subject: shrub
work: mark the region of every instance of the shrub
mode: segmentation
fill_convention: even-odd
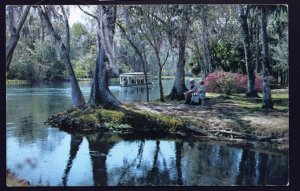
[[[207,91],[208,92],[223,93],[228,95],[232,93],[241,93],[246,92],[247,88],[247,83],[248,79],[247,75],[244,75],[236,73],[226,72],[222,71],[218,71],[208,75],[205,79],[206,92]],[[262,90],[262,79],[261,75],[257,74],[255,74],[256,76],[255,81],[255,85],[256,91],[261,92]]]

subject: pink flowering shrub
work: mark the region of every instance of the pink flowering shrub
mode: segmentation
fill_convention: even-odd
[[[211,92],[228,94],[235,93],[241,93],[246,92],[247,88],[247,79],[248,79],[247,75],[244,75],[236,73],[226,72],[222,71],[218,71],[208,75],[205,79],[205,84],[207,92]],[[256,74],[255,85],[257,92],[262,91],[262,78],[260,75]]]

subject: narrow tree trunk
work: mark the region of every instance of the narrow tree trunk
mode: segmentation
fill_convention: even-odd
[[[145,53],[145,47],[142,45],[137,46],[135,39],[130,39],[130,38],[121,24],[118,24],[118,25],[121,30],[121,31],[125,36],[127,40],[131,45],[132,47],[135,51],[138,56],[139,57],[142,64],[143,73],[145,78],[145,86],[146,90],[147,102],[149,102],[149,89],[148,85],[147,70],[147,61]],[[130,31],[131,33],[132,35],[132,31]],[[129,27],[130,29],[130,26]]]
[[[66,49],[63,43],[61,46],[62,53],[63,51],[65,65],[67,70],[71,85],[72,104],[77,107],[81,107],[81,106],[85,105],[85,101],[82,93],[79,86],[71,63],[69,54],[68,54]]]
[[[63,43],[61,44],[61,48],[65,59],[65,63],[68,73],[70,80],[71,85],[72,101],[73,105],[78,106],[83,106],[85,103],[85,101],[82,93],[78,84],[78,82],[76,78],[75,73],[72,66],[70,56],[70,34],[68,20],[67,15],[63,6],[61,6],[62,12],[63,10],[65,28],[66,30],[66,35],[65,44]]]
[[[198,55],[201,68],[201,70],[204,76],[204,79],[208,74],[208,66],[207,68],[206,64],[205,60],[200,62],[200,61],[203,57],[201,54],[200,48],[199,47],[196,41],[194,41],[194,42],[197,52]],[[204,64],[201,64],[202,63]]]
[[[143,71],[145,80],[146,96],[146,101],[148,102],[150,101],[149,94],[148,78],[147,71],[147,64],[145,52],[145,47],[143,46],[141,47],[142,51],[143,57],[141,57],[142,61]]]
[[[285,72],[285,84],[284,82],[285,86],[288,86],[289,85],[288,81],[289,83],[288,79],[289,77],[287,76],[289,76],[288,72],[289,71]]]
[[[259,73],[260,73],[261,68],[260,57],[260,51],[259,40],[260,42],[259,36],[260,32],[259,34],[259,25],[257,22],[256,27],[256,47],[255,45],[256,49],[256,72]]]
[[[251,60],[252,55],[251,54],[249,37],[249,33],[247,21],[247,13],[244,13],[243,6],[244,5],[239,5],[240,17],[239,22],[240,20],[241,31],[241,35],[242,33],[244,47],[245,55],[245,60],[247,72],[248,80],[247,87],[247,91],[246,96],[249,97],[256,97],[258,96],[256,91],[255,88],[255,77],[253,64]]]
[[[265,109],[273,109],[273,103],[271,97],[271,91],[269,78],[270,72],[269,58],[268,47],[267,27],[267,17],[266,8],[262,7],[261,10],[261,32],[262,48],[263,68],[263,99],[262,108]]]
[[[162,102],[166,101],[164,99],[163,91],[162,80],[162,67],[159,67],[158,81],[159,83],[160,99],[160,101]]]
[[[61,37],[56,33],[48,16],[42,9],[40,6],[38,9],[40,15],[44,20],[51,34],[54,38],[53,38],[55,41],[59,46],[64,57],[65,64],[70,80],[71,86],[72,104],[77,107],[82,107],[85,103],[85,101],[82,93],[79,87],[73,68],[70,60],[69,51],[68,46],[69,48],[69,44],[65,45],[62,41]],[[68,27],[68,22],[65,17],[66,32],[68,33],[69,32]],[[67,38],[66,40],[67,44],[69,41]],[[67,33],[67,37],[69,36]]]
[[[10,70],[9,69],[10,64],[13,56],[14,51],[17,45],[19,39],[19,35],[14,34],[12,35],[11,36],[9,40],[8,45],[6,48],[6,71]]]
[[[9,37],[8,42],[6,46],[6,71],[8,71],[13,55],[15,49],[17,45],[19,38],[19,34],[22,27],[25,22],[31,6],[25,6],[24,11],[23,11],[19,21],[15,27],[14,20],[14,14],[13,7],[11,6],[7,6],[8,12],[8,20],[9,28],[11,36]]]
[[[203,27],[203,36],[204,44],[205,60],[206,64],[208,67],[208,73],[212,73],[212,68],[211,55],[211,51],[209,39],[208,27],[207,20],[207,8],[205,5],[202,9],[203,16],[201,18],[202,23]]]

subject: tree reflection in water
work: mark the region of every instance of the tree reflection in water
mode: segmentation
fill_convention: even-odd
[[[71,138],[70,149],[69,158],[67,163],[66,168],[64,172],[62,180],[62,184],[63,186],[67,186],[68,176],[70,171],[72,167],[73,161],[75,158],[79,149],[79,147],[83,140],[83,137],[78,135],[73,135],[72,133]]]
[[[172,140],[163,140],[159,139],[153,140],[138,140],[134,138],[125,139],[118,136],[94,134],[85,136],[89,145],[88,149],[92,167],[92,175],[94,186],[135,186],[144,185],[148,186],[175,185],[193,185],[202,186],[207,185],[211,186],[220,185],[285,185],[288,181],[287,156],[271,153],[264,153],[255,151],[245,148],[245,149],[219,145],[215,143],[202,142],[196,141],[192,142],[180,139]],[[67,184],[69,174],[83,138],[82,136],[71,135],[71,146],[68,161],[62,181],[65,187]]]
[[[255,171],[256,162],[255,159],[255,152],[248,149],[244,149],[242,155],[239,168],[239,173],[237,177],[236,184],[239,185],[254,185]]]

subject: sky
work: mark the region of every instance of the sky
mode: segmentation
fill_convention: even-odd
[[[75,22],[79,22],[83,23],[85,22],[84,20],[85,14],[76,6],[70,6],[70,9],[69,24],[71,28],[72,26]]]

